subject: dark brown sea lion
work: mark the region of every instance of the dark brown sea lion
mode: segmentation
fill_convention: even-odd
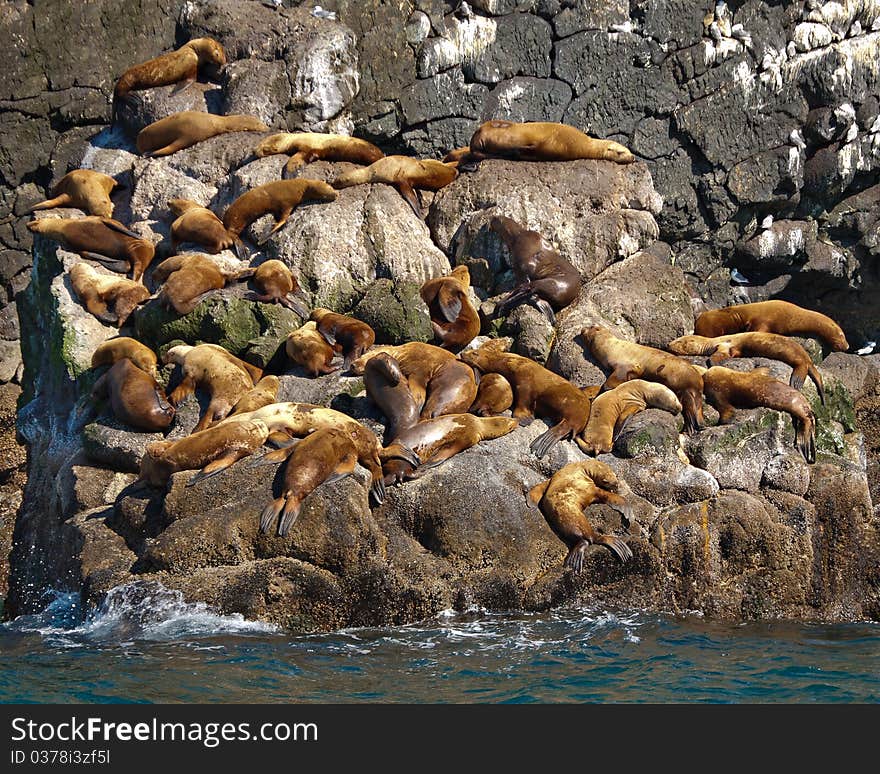
[[[58,207],[72,207],[80,209],[90,215],[108,218],[112,217],[114,206],[110,198],[110,193],[119,184],[113,177],[88,169],[77,169],[66,174],[52,189],[51,194],[52,198],[37,204],[31,208],[31,212]]]
[[[540,458],[545,456],[556,443],[567,437],[576,437],[586,426],[590,413],[590,400],[584,393],[560,375],[552,372],[528,358],[504,351],[500,341],[492,340],[477,349],[464,351],[461,355],[463,361],[485,373],[498,373],[505,377],[511,385],[514,395],[513,417],[520,420],[520,424],[527,425],[537,416],[547,419],[555,424],[531,443],[530,450]]]
[[[272,374],[261,378],[252,389],[245,393],[230,412],[230,416],[255,410],[276,402],[281,380]]]
[[[197,111],[183,111],[159,120],[147,126],[138,133],[136,140],[137,150],[143,155],[149,157],[160,157],[169,155],[210,138],[224,133],[250,131],[265,131],[269,128],[255,117],[246,115],[233,115],[223,116]]]
[[[684,336],[674,340],[667,345],[669,351],[679,355],[697,355],[708,356],[713,365],[719,364],[730,358],[748,357],[760,357],[777,360],[786,363],[793,368],[789,384],[796,389],[801,390],[808,374],[816,386],[822,405],[826,404],[822,378],[807,352],[798,342],[784,336],[772,333],[746,332],[710,338],[696,335]]]
[[[411,342],[398,346],[376,346],[352,363],[351,372],[356,375],[364,373],[365,365],[369,359],[383,352],[394,357],[407,379],[411,394],[419,407],[421,419],[434,418],[445,414],[466,413],[476,397],[477,387],[473,369],[450,352],[434,345],[418,342]]]
[[[528,494],[527,501],[539,508],[553,531],[570,549],[563,565],[576,573],[582,572],[585,550],[592,544],[606,546],[622,563],[630,560],[634,554],[622,538],[597,532],[585,516],[584,509],[592,504],[604,503],[618,511],[629,520],[631,516],[631,508],[617,492],[619,484],[614,472],[605,464],[595,459],[567,464],[549,479],[533,487]]]
[[[555,324],[554,311],[559,311],[571,303],[577,296],[581,287],[581,277],[572,264],[553,249],[540,233],[525,229],[513,220],[504,216],[493,216],[489,223],[490,229],[499,234],[510,252],[510,264],[515,276],[517,284],[497,307],[495,314],[499,316],[517,304],[526,302],[533,303]]]
[[[165,354],[162,362],[181,365],[182,380],[168,398],[174,407],[198,388],[205,390],[209,396],[209,405],[196,426],[194,432],[208,428],[216,421],[225,418],[233,408],[254,386],[261,376],[261,370],[238,359],[221,347],[209,343],[196,346],[180,345],[170,348]]]
[[[174,441],[165,440],[153,442],[147,445],[141,462],[139,479],[153,486],[164,486],[174,472],[186,470],[201,471],[188,482],[189,486],[221,472],[238,460],[258,450],[267,439],[269,432],[266,424],[258,420],[248,420],[225,424],[220,424]]]
[[[601,392],[612,389],[624,382],[639,378],[664,384],[674,392],[681,403],[685,429],[689,434],[701,429],[703,420],[702,403],[702,377],[694,367],[670,353],[615,337],[608,329],[599,325],[581,330],[581,337],[587,349],[603,368],[611,371],[601,388]]]
[[[470,276],[468,268],[463,265],[455,268],[449,275],[429,280],[421,286],[420,295],[428,307],[435,336],[444,348],[456,353],[480,333],[481,324],[478,312],[471,303],[469,298]]]
[[[155,378],[157,374],[157,357],[151,349],[135,339],[129,337],[119,336],[102,342],[95,350],[92,355],[91,366],[95,368],[104,365],[112,365],[123,358],[127,358],[138,367]]]
[[[272,259],[262,263],[256,267],[253,280],[260,293],[248,294],[247,298],[261,302],[278,303],[293,311],[303,319],[309,318],[309,312],[306,306],[307,301],[300,287],[296,278],[288,267],[281,260]]]
[[[309,319],[316,323],[317,330],[334,350],[341,353],[344,359],[342,370],[347,371],[353,360],[360,357],[375,341],[375,333],[371,327],[365,323],[352,317],[335,313],[325,308],[312,309]]]
[[[235,237],[228,232],[220,219],[210,210],[191,200],[185,199],[172,199],[166,203],[176,218],[171,225],[171,240],[172,252],[176,252],[180,243],[188,242],[200,245],[211,255],[234,247],[239,251]]]
[[[480,125],[470,140],[469,153],[459,157],[459,168],[463,170],[474,170],[481,160],[488,158],[500,158],[527,161],[564,161],[580,159],[604,159],[620,164],[631,164],[635,159],[632,153],[620,143],[590,137],[574,127],[560,123],[540,122],[518,123],[500,120],[491,120]]]
[[[510,384],[502,375],[495,373],[490,373],[482,376],[479,383],[477,395],[471,407],[469,412],[482,416],[496,416],[509,409],[513,403],[513,392]]]
[[[138,282],[114,275],[102,274],[86,263],[77,263],[70,269],[69,276],[74,293],[90,313],[99,319],[102,323],[122,328],[130,315],[138,305],[149,299],[150,293],[145,286]]]
[[[281,458],[287,458],[282,494],[265,507],[261,515],[260,528],[261,533],[268,533],[274,522],[278,522],[277,534],[282,537],[286,536],[298,517],[302,503],[308,495],[324,483],[330,483],[346,477],[353,472],[358,460],[358,452],[351,435],[343,429],[327,427],[316,430],[291,446],[263,456],[263,461],[277,461]]]
[[[225,51],[220,43],[210,38],[197,38],[190,41],[178,49],[132,67],[125,71],[115,85],[113,99],[113,124],[117,120],[119,102],[125,98],[133,91],[174,84],[180,84],[180,90],[196,80],[200,65],[212,65],[216,68],[222,68],[226,63]]]
[[[419,421],[419,408],[410,391],[408,381],[399,364],[392,356],[386,353],[380,353],[366,361],[363,372],[365,388],[368,396],[379,408],[387,418],[386,438],[388,442],[396,438],[399,434]]]
[[[661,409],[677,415],[681,410],[681,405],[674,392],[662,384],[634,378],[593,399],[589,421],[583,432],[576,440],[582,451],[593,456],[612,451],[614,441],[630,416],[649,407]]]
[[[285,345],[286,354],[292,361],[302,366],[310,376],[316,377],[340,370],[341,366],[330,366],[336,352],[318,331],[315,321],[308,321],[300,328],[291,332],[288,336]]]
[[[361,184],[383,183],[395,186],[401,195],[421,220],[424,216],[416,189],[436,191],[452,182],[458,174],[455,167],[436,160],[428,159],[419,159],[398,155],[392,155],[380,159],[369,166],[339,175],[332,183],[334,188],[339,189]]]
[[[139,429],[152,432],[161,432],[171,424],[175,414],[175,408],[168,403],[164,391],[152,376],[138,367],[127,358],[122,358],[97,380],[92,390],[92,398],[108,396],[114,416],[126,424]]]
[[[475,445],[481,441],[495,439],[511,432],[519,425],[516,419],[504,417],[481,418],[470,414],[449,414],[432,419],[423,420],[400,432],[381,453],[386,486],[421,477],[425,473],[458,453]],[[415,452],[420,460],[419,466],[414,466],[411,460],[404,459],[402,453]]]
[[[265,137],[254,150],[254,155],[259,158],[276,154],[292,155],[283,168],[283,179],[292,178],[295,172],[303,166],[316,160],[339,161],[368,165],[384,157],[384,153],[378,147],[364,140],[344,135],[303,132],[291,133],[282,132]]]
[[[337,193],[331,186],[322,181],[305,178],[274,181],[254,188],[239,196],[227,209],[223,217],[223,222],[229,232],[235,237],[239,237],[243,230],[263,215],[272,214],[276,221],[275,225],[262,241],[261,244],[285,225],[294,208],[306,201],[329,202],[336,200]]]
[[[57,218],[44,218],[27,223],[29,230],[61,243],[66,249],[79,254],[83,258],[100,262],[109,269],[121,273],[132,272],[132,280],[140,282],[145,270],[155,255],[155,246],[116,220],[97,216],[89,216],[80,219]]]
[[[746,409],[765,407],[791,414],[794,426],[797,447],[810,465],[816,461],[816,418],[807,400],[801,392],[769,375],[764,369],[757,369],[750,372],[740,372],[714,365],[703,374],[704,391],[707,401],[719,412],[719,423],[724,424],[732,421],[735,409]]]
[[[206,256],[198,253],[185,253],[165,259],[155,268],[152,276],[155,281],[164,283],[156,296],[165,308],[172,308],[180,315],[187,315],[211,292],[225,287],[227,281],[245,278],[252,275],[254,270],[250,268],[232,271],[225,271],[216,263]]]
[[[820,339],[836,352],[849,350],[849,345],[841,328],[829,317],[821,313],[805,309],[794,304],[779,299],[739,305],[701,313],[695,323],[695,334],[710,338],[741,332],[763,332],[794,336],[807,336]]]

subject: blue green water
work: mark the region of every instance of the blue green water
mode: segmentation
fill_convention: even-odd
[[[731,626],[708,622],[696,616],[670,617],[651,613],[573,609],[537,615],[502,615],[483,612],[449,613],[409,626],[294,637],[234,616],[218,616],[203,606],[185,604],[177,594],[163,590],[149,593],[122,591],[84,621],[73,595],[58,594],[42,614],[19,618],[0,627],[0,701],[7,702],[592,702],[874,702],[880,700],[880,625],[860,624],[829,626],[768,623]]]

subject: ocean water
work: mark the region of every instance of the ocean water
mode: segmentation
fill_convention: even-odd
[[[869,623],[831,626],[782,623],[718,624],[694,616],[674,617],[639,611],[571,609],[533,615],[445,612],[429,620],[396,628],[347,630],[325,635],[293,636],[235,616],[220,616],[203,605],[185,603],[180,595],[156,585],[133,585],[113,591],[101,608],[84,617],[76,595],[56,593],[41,614],[24,616],[0,626],[0,702],[186,702],[190,703],[225,702],[442,702],[446,703],[681,702],[877,702],[880,698],[880,625]]]

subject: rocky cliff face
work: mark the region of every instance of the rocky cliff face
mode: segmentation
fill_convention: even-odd
[[[369,509],[364,474],[316,491],[287,539],[257,534],[258,515],[273,491],[273,470],[240,463],[220,478],[187,489],[188,474],[176,474],[166,494],[131,483],[148,436],[129,432],[89,406],[90,351],[112,332],[79,307],[61,273],[74,257],[41,240],[31,250],[23,212],[69,169],[84,165],[116,176],[128,186],[117,198],[117,215],[156,243],[168,233],[167,198],[184,195],[222,210],[239,192],[277,177],[284,157],[248,158],[257,134],[221,136],[159,161],[135,156],[130,134],[157,118],[182,109],[255,113],[274,128],[353,131],[391,150],[435,156],[464,143],[485,117],[563,121],[630,146],[641,160],[630,168],[589,161],[555,164],[489,162],[437,194],[421,223],[392,188],[378,185],[347,189],[332,204],[303,207],[264,250],[294,267],[313,302],[368,318],[383,342],[431,338],[426,312],[417,299],[420,282],[467,262],[480,301],[488,305],[511,285],[502,246],[485,226],[491,214],[504,213],[543,233],[582,271],[584,292],[552,327],[532,309],[520,308],[492,332],[512,336],[515,349],[554,367],[581,386],[603,380],[574,337],[585,324],[601,321],[628,338],[656,346],[692,331],[694,311],[742,300],[783,297],[832,314],[857,346],[876,337],[876,258],[880,9],[875,3],[736,3],[713,13],[714,4],[524,0],[329,2],[336,21],[312,16],[311,5],[276,12],[259,2],[143,2],[122,13],[105,4],[8,3],[0,13],[11,40],[0,146],[2,271],[8,304],[0,314],[4,378],[24,384],[18,428],[30,451],[29,477],[15,529],[9,613],[39,608],[45,588],[63,584],[94,600],[113,585],[148,577],[229,610],[303,630],[408,621],[450,606],[541,609],[571,602],[650,606],[729,618],[792,617],[831,620],[878,617],[877,450],[877,367],[872,357],[836,354],[820,365],[832,398],[824,410],[809,392],[820,419],[820,462],[808,467],[796,456],[789,417],[766,411],[746,412],[738,424],[682,439],[675,419],[654,410],[634,418],[607,460],[623,478],[637,514],[628,526],[612,511],[594,513],[597,525],[627,530],[636,559],[624,567],[598,548],[580,578],[561,571],[565,550],[521,492],[581,453],[566,442],[540,463],[526,451],[542,422],[465,452],[421,480],[395,489],[381,508]],[[286,368],[278,349],[297,318],[292,312],[246,301],[244,285],[232,285],[180,320],[149,304],[132,319],[136,335],[161,352],[174,341],[216,341],[251,362],[283,373],[281,398],[332,405],[382,429],[358,378],[308,379]],[[121,70],[199,34],[221,39],[233,61],[221,84],[143,92],[123,117],[128,136],[100,130],[109,117],[108,93]],[[104,44],[78,52],[61,33],[75,24]],[[171,436],[183,435],[196,423],[194,402],[177,417]],[[326,180],[343,166],[317,163],[300,174]],[[16,502],[0,513],[8,535]],[[730,281],[734,267],[748,282]]]

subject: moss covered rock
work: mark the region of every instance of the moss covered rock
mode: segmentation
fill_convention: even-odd
[[[371,326],[376,334],[376,343],[396,345],[412,341],[427,342],[433,340],[433,331],[428,310],[419,294],[420,285],[414,282],[406,281],[395,282],[389,279],[377,279],[369,288],[353,312],[354,316]]]

